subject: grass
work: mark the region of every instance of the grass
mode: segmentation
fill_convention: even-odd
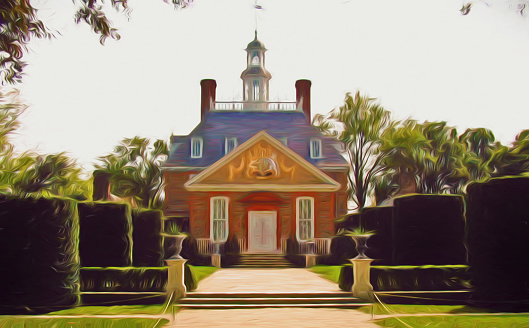
[[[41,328],[45,327],[62,328],[86,328],[90,327],[119,328],[150,328],[161,327],[169,322],[167,319],[161,319],[157,325],[158,319],[134,318],[115,319],[107,318],[0,318],[0,328]]]
[[[400,314],[409,314],[448,313],[454,314],[459,313],[482,313],[489,312],[489,310],[477,308],[461,305],[414,305],[392,304],[385,304],[386,308],[387,308],[391,311],[389,312],[383,307],[379,304],[374,304],[373,307],[369,306],[361,307],[357,310],[367,313],[372,314],[372,310],[375,315],[391,315],[395,313]]]
[[[191,270],[197,282],[207,277],[217,270],[217,268],[209,266],[192,266],[190,265]]]
[[[311,271],[322,276],[322,277],[331,281],[335,283],[339,283],[339,278],[341,267],[342,266],[332,266],[322,265],[318,265],[310,268]]]
[[[154,305],[134,305],[112,306],[81,306],[77,307],[49,313],[48,315],[142,315],[140,314],[154,315],[161,314],[164,309],[164,305],[160,304]]]
[[[402,328],[419,327],[442,328],[516,328],[529,327],[529,316],[525,315],[504,315],[500,316],[490,315],[484,316],[423,316],[405,317],[381,319],[376,321],[377,324],[383,327]]]

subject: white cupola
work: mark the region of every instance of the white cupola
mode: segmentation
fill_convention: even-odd
[[[247,55],[247,68],[242,72],[241,77],[243,81],[243,89],[244,101],[249,101],[264,102],[269,100],[269,80],[271,79],[271,75],[265,68],[265,55],[266,49],[263,43],[257,39],[257,31],[255,31],[255,37],[253,41],[249,43],[246,49]]]

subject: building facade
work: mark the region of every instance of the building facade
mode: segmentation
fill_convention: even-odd
[[[302,245],[308,242],[315,242],[317,252],[325,253],[329,246],[336,218],[346,214],[348,193],[347,188],[348,164],[340,154],[341,144],[333,138],[325,136],[311,125],[310,94],[311,81],[299,79],[296,83],[296,102],[269,102],[269,82],[271,75],[265,68],[265,46],[256,38],[247,45],[247,67],[241,74],[243,85],[243,101],[235,102],[216,101],[216,82],[212,80],[201,80],[201,122],[188,136],[172,136],[169,157],[163,166],[165,182],[165,217],[188,217],[187,232],[198,241],[199,250],[203,253],[211,252],[215,243],[223,243],[235,237],[242,251],[250,253],[276,253],[284,251],[287,239],[295,239]]]

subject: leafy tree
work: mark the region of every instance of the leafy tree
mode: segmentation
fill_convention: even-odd
[[[166,141],[162,140],[157,140],[152,143],[150,139],[137,137],[131,138],[126,138],[122,140],[113,153],[99,158],[102,163],[96,166],[99,169],[110,174],[111,192],[119,197],[132,197],[137,205],[143,208],[158,208],[162,206],[161,198],[163,190],[163,175],[160,166],[162,162],[168,154],[168,147]]]
[[[367,201],[373,190],[375,179],[385,167],[381,163],[390,150],[380,151],[379,147],[382,143],[381,135],[384,130],[393,125],[390,116],[390,112],[384,109],[380,104],[375,102],[376,99],[361,95],[359,91],[354,95],[347,93],[344,105],[332,111],[326,116],[316,115],[313,124],[321,130],[335,137],[345,144],[345,156],[352,168],[348,177],[349,181],[351,197],[360,212],[365,206]]]
[[[501,146],[497,146],[491,158],[491,165],[494,169],[491,175],[494,176],[519,175],[529,175],[529,130],[522,130],[516,137],[511,147]]]
[[[469,180],[468,172],[464,164],[465,147],[458,140],[456,128],[446,126],[446,122],[426,122],[421,124],[411,120],[406,120],[401,124],[385,131],[382,137],[384,142],[380,148],[381,152],[387,152],[383,163],[386,168],[386,174],[390,174],[392,181],[396,181],[401,186],[403,178],[414,179],[415,184],[414,188],[417,193],[458,193]]]
[[[469,172],[471,181],[483,181],[489,179],[494,169],[492,160],[494,154],[501,146],[500,142],[495,142],[495,138],[493,133],[490,129],[478,128],[476,129],[467,129],[463,134],[459,136],[459,141],[466,147],[465,160],[465,165]]]
[[[38,10],[34,5],[32,0],[2,0],[0,3],[0,72],[1,80],[5,82],[12,83],[20,82],[25,64],[22,58],[27,49],[27,45],[32,39],[49,37],[52,35],[46,27],[45,23],[40,20],[37,14]],[[120,39],[119,35],[106,14],[107,9],[104,4],[104,0],[79,0],[74,18],[77,23],[84,22],[88,24],[96,34],[100,34],[100,42],[103,44],[107,38]],[[110,0],[111,6],[117,11],[127,15],[130,10],[127,0]],[[165,2],[173,4],[175,8],[184,8],[191,1],[181,0],[164,0]]]

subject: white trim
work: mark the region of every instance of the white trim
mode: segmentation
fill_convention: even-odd
[[[190,154],[191,158],[202,158],[203,152],[203,139],[200,137],[192,137],[190,140]],[[199,143],[199,154],[194,154],[194,143],[197,142]]]
[[[248,211],[248,252],[273,252],[277,250],[277,211]],[[273,218],[274,234],[274,240],[273,249],[268,251],[259,251],[252,247],[252,232],[251,224],[252,216],[256,214],[271,214]]]
[[[227,240],[229,233],[229,199],[228,197],[220,196],[210,197],[210,206],[209,210],[210,214],[210,237],[212,242],[216,240],[214,240],[214,235],[213,231],[214,229],[214,223],[213,225],[214,215],[213,204],[215,200],[221,199],[225,201],[225,214],[224,212],[225,218],[226,232],[224,237],[223,239],[217,241],[224,242]]]
[[[323,153],[322,140],[319,138],[311,138],[310,141],[310,157],[314,159],[324,158],[323,157]],[[317,143],[319,146],[319,154],[316,154],[319,156],[316,156],[314,146],[314,142],[318,142]]]
[[[225,140],[225,147],[224,149],[225,155],[229,153],[235,149],[238,145],[238,141],[236,137],[226,137]],[[229,151],[228,150],[228,142],[230,141],[234,141],[234,148]]]
[[[314,198],[312,197],[302,196],[304,197],[297,197],[296,200],[296,237],[298,241],[304,241],[314,239],[314,224],[315,218],[314,207]],[[299,205],[301,200],[310,200],[311,202],[311,225],[310,238],[308,239],[301,239],[299,233],[299,225],[300,211],[300,207]]]

